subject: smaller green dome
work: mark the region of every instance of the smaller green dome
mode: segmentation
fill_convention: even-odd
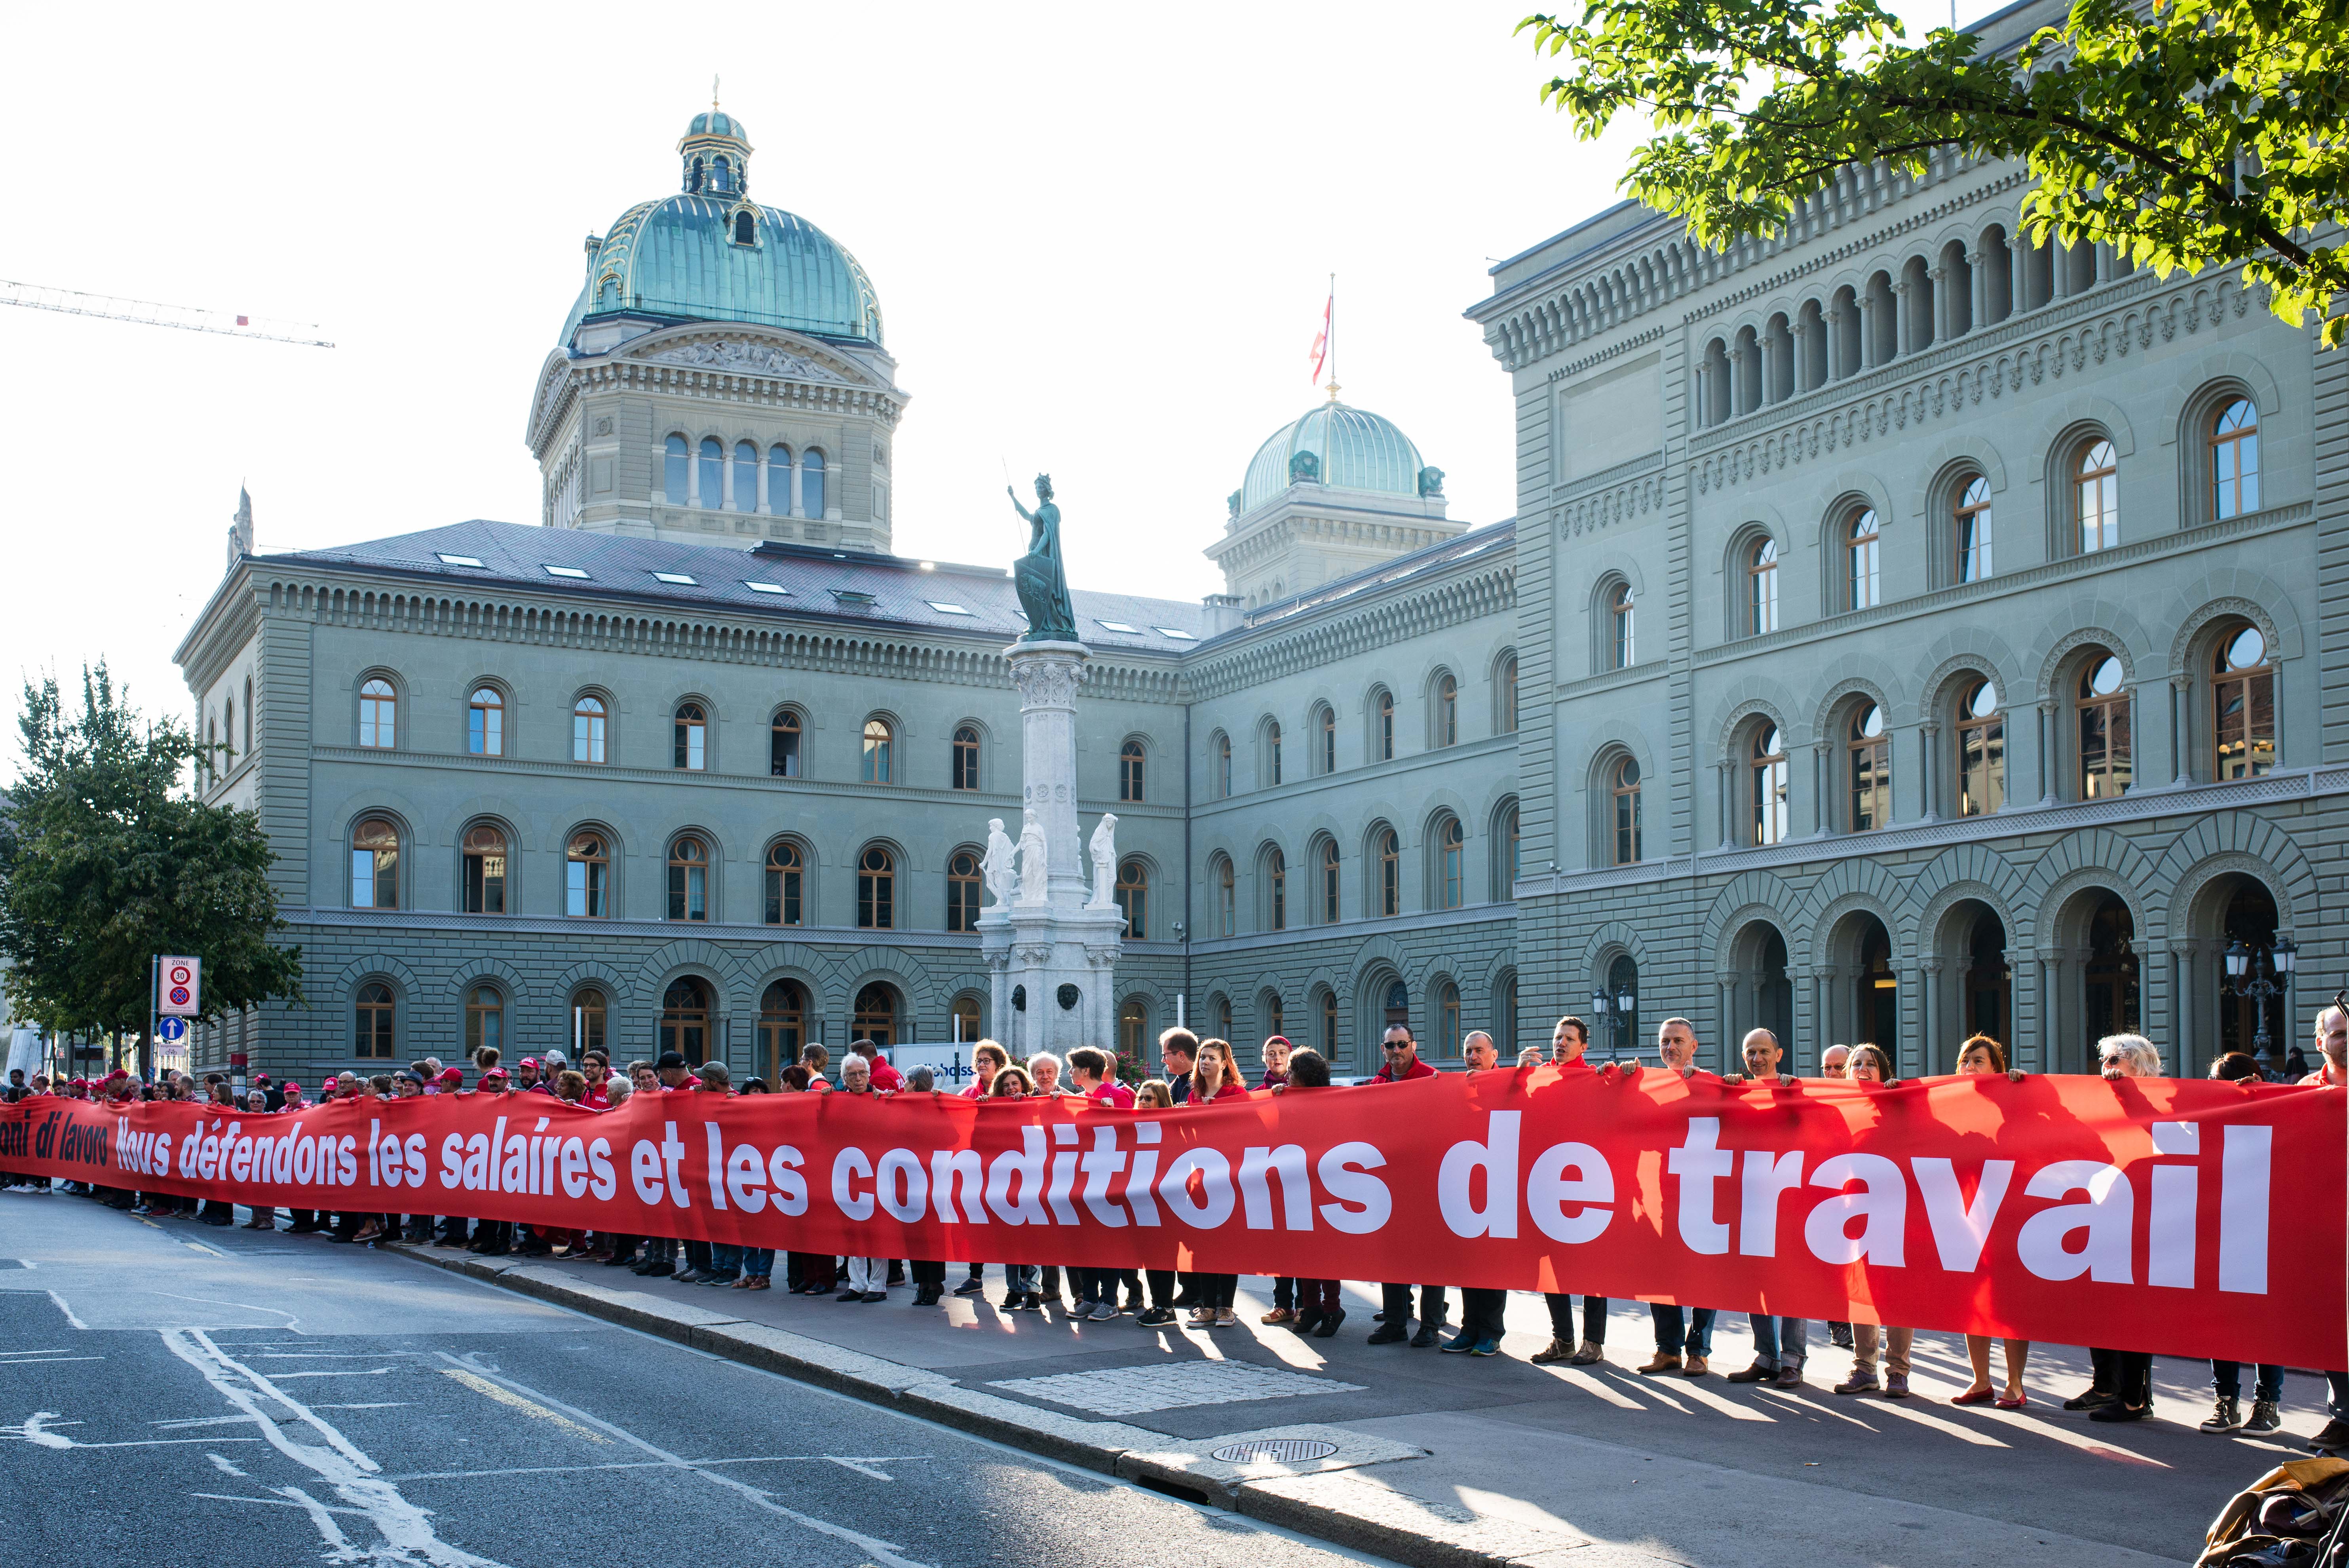
[[[687,138],[721,137],[747,142],[747,129],[730,116],[714,108],[710,110],[693,116],[686,134]]]
[[[1304,482],[1408,497],[1433,493],[1424,487],[1422,475],[1436,473],[1423,468],[1417,447],[1394,424],[1380,416],[1332,400],[1274,433],[1259,449],[1247,468],[1243,488],[1236,497],[1235,518],[1273,499],[1294,483]],[[1440,490],[1441,475],[1435,475],[1434,485]]]

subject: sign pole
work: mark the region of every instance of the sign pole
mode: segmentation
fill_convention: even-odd
[[[143,1080],[153,1082],[154,1064],[154,1044],[158,1024],[159,994],[161,957],[158,955],[150,958],[150,1008],[146,1031],[141,1046],[140,1075]]]

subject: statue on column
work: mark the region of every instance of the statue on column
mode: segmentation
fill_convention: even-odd
[[[1014,575],[1017,593],[1030,627],[1021,642],[1073,642],[1080,641],[1066,582],[1060,537],[1060,511],[1052,500],[1053,492],[1050,474],[1039,474],[1034,483],[1039,505],[1032,513],[1018,501],[1016,491],[1007,485],[1007,492],[1019,515],[1031,525],[1028,551],[1015,562]]]
[[[1031,810],[1023,818],[1023,830],[1019,844],[1020,903],[1041,904],[1048,901],[1047,841],[1041,827]]]
[[[981,862],[982,882],[995,902],[988,908],[1000,908],[1012,903],[1016,885],[1016,851],[1012,841],[1005,831],[1002,819],[990,819],[987,850]]]
[[[1092,867],[1093,891],[1089,908],[1104,909],[1115,906],[1116,855],[1114,839],[1115,815],[1104,813],[1089,841],[1089,852]]]

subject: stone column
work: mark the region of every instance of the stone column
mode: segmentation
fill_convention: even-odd
[[[1746,375],[1746,355],[1742,342],[1733,342],[1727,348],[1729,404],[1729,414],[1732,419],[1747,411],[1744,399]]]
[[[1918,970],[1921,979],[1920,997],[1918,1071],[1928,1076],[1943,1071],[1938,1053],[1938,1042],[1941,1035],[1940,1017],[1942,1001],[1940,983],[1944,964],[1940,958],[1924,958],[1918,963]]]
[[[2025,311],[2029,295],[2028,284],[2029,259],[2035,249],[2030,244],[2025,233],[2019,227],[2008,236],[2010,264],[2010,315],[2019,315]]]
[[[2194,938],[2174,939],[2169,945],[2175,968],[2171,1001],[2172,1015],[2169,1033],[2176,1047],[2172,1068],[2178,1077],[2200,1076],[2196,1052],[2197,1016],[2195,995],[2195,970],[2202,944]]]
[[[1971,289],[1969,331],[1979,331],[1989,324],[1989,304],[1986,258],[1986,251],[1977,248],[1967,252]]]
[[[2057,803],[2058,794],[2053,742],[2055,734],[2056,710],[2052,704],[2041,703],[2037,708],[2038,719],[2037,731],[2038,769],[2041,787],[2040,802],[2044,807]]]
[[[1905,357],[1915,352],[1912,314],[1909,302],[1909,284],[1905,276],[1893,283],[1894,309],[1896,320],[1896,357]]]
[[[1860,341],[1857,369],[1874,368],[1879,362],[1877,357],[1876,297],[1870,285],[1857,295],[1860,319]]]

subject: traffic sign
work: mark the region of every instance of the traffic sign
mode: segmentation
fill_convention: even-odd
[[[173,1016],[162,1017],[157,1029],[160,1038],[165,1042],[176,1044],[186,1037],[189,1028],[185,1017]]]
[[[201,1013],[200,990],[201,961],[198,957],[164,955],[159,959],[158,996],[157,1011],[161,1014],[193,1016]]]

